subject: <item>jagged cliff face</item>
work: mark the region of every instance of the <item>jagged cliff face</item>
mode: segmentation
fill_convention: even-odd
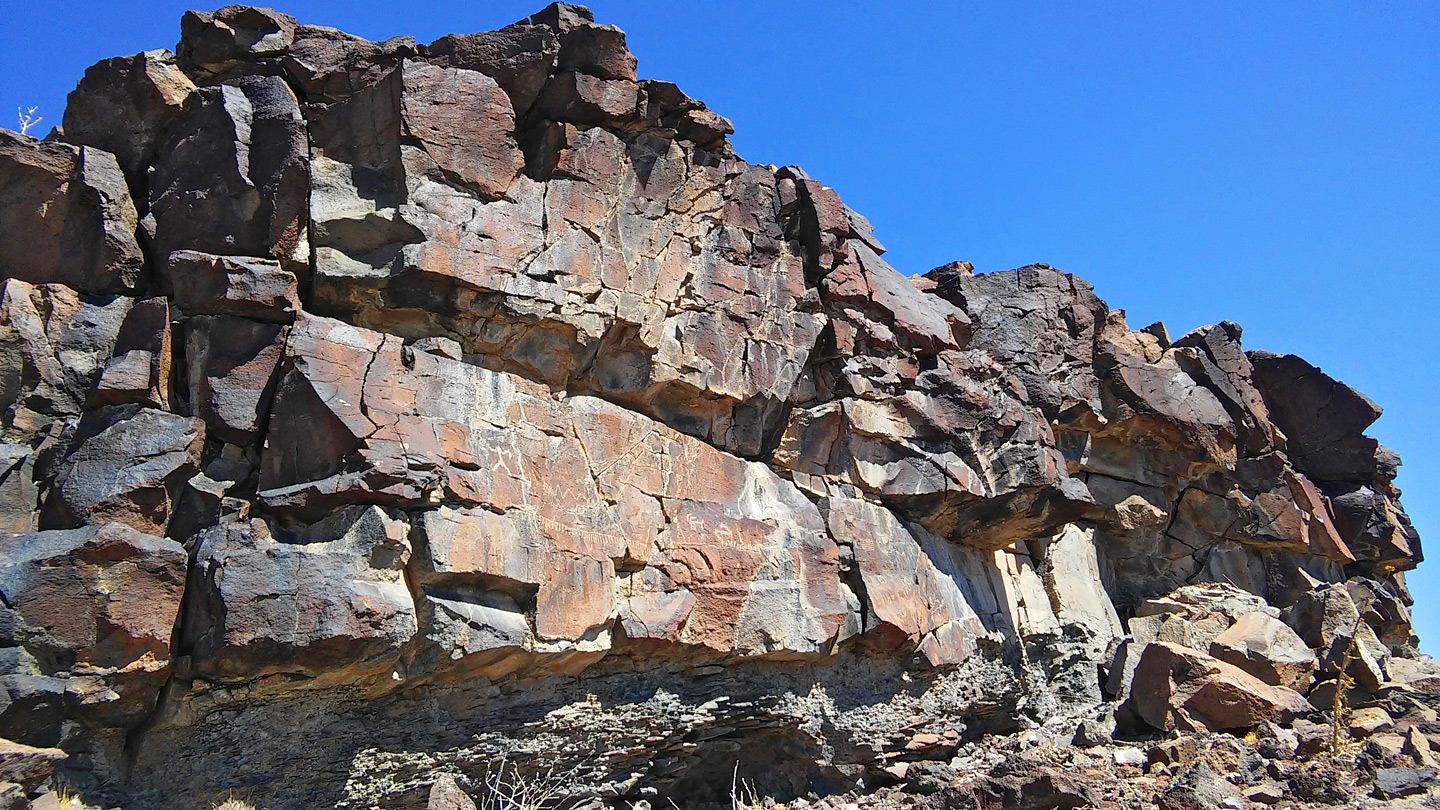
[[[375,43],[246,6],[184,15],[180,46],[96,64],[71,95],[62,133],[41,142],[0,130],[0,344],[4,474],[0,489],[0,734],[25,745],[63,748],[62,780],[109,803],[190,808],[235,788],[268,807],[409,806],[444,772],[472,775],[494,754],[576,766],[575,796],[704,798],[727,791],[736,760],[760,789],[780,798],[865,785],[883,765],[1024,724],[1114,718],[1133,726],[1235,728],[1310,711],[1302,694],[1348,665],[1374,688],[1417,671],[1403,577],[1421,551],[1392,482],[1399,458],[1363,434],[1380,408],[1298,357],[1243,351],[1235,323],[1204,327],[1173,341],[1159,323],[1135,332],[1080,279],[1043,265],[978,276],[961,262],[908,278],[888,265],[867,221],[799,168],[748,165],[729,146],[730,123],[667,82],[639,80],[622,31],[561,3],[497,32]],[[1249,701],[1238,720],[1184,684],[1206,671]]]

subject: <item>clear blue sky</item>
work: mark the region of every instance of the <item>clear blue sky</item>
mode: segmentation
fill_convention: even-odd
[[[1406,460],[1399,481],[1416,525],[1440,558],[1440,442],[1436,442],[1440,223],[1440,5],[1430,2],[1011,2],[959,3],[711,2],[703,4],[605,1],[592,3],[597,19],[626,28],[643,77],[667,78],[736,122],[738,151],[750,161],[801,165],[871,219],[895,266],[913,274],[953,259],[970,259],[983,272],[1043,261],[1085,277],[1136,326],[1163,319],[1173,334],[1227,318],[1244,325],[1246,347],[1298,353],[1370,395],[1387,410],[1372,432]],[[0,19],[0,123],[10,126],[16,105],[37,105],[47,128],[61,119],[64,97],[87,65],[103,57],[174,45],[184,3],[6,0]],[[425,43],[445,33],[493,29],[539,9],[542,1],[453,3],[295,0],[281,8],[303,20],[377,39],[407,33]],[[1429,650],[1440,649],[1440,562],[1410,575],[1418,597],[1417,624]]]

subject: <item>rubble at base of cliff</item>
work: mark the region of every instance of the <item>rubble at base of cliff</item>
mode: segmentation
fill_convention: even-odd
[[[374,42],[247,5],[184,14],[178,46],[98,62],[70,95],[63,125],[42,140],[0,129],[0,808],[464,808],[861,807],[951,808],[1440,806],[1440,665],[1419,653],[1405,577],[1424,557],[1395,482],[1400,457],[1365,433],[1381,409],[1304,358],[1243,348],[1241,326],[1227,321],[1173,337],[1160,322],[1136,330],[1082,279],[1043,264],[985,274],[959,261],[910,277],[891,266],[869,222],[801,168],[747,164],[730,145],[731,123],[669,82],[640,78],[623,32],[581,7],[558,2],[499,31]]]

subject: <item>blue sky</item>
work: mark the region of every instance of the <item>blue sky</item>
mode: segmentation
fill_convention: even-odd
[[[871,219],[895,266],[911,274],[959,258],[986,272],[1043,261],[1086,278],[1136,326],[1164,319],[1173,335],[1227,318],[1242,323],[1246,347],[1297,353],[1368,394],[1387,409],[1371,433],[1402,454],[1404,501],[1422,536],[1440,544],[1440,443],[1435,440],[1440,231],[1440,6],[1432,2],[1182,3],[1076,2],[703,3],[593,2],[596,19],[626,28],[643,77],[669,79],[735,122],[737,150],[753,162],[801,165]],[[0,20],[0,124],[11,126],[16,105],[38,106],[45,130],[62,117],[64,96],[94,60],[174,44],[184,3],[8,0]],[[281,7],[301,19],[377,39],[408,33],[423,42],[447,33],[493,29],[537,10],[542,2],[455,3],[296,0]],[[1427,564],[1411,575],[1417,626],[1429,652],[1440,648],[1440,564]]]

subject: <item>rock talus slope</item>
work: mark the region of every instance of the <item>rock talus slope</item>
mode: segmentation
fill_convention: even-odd
[[[1172,339],[1160,323],[1136,331],[1081,279],[1042,264],[982,275],[961,261],[910,278],[890,266],[868,222],[800,168],[749,165],[730,148],[731,123],[669,82],[639,79],[623,32],[563,2],[495,32],[374,42],[243,5],[184,15],[179,46],[97,63],[71,94],[63,128],[42,141],[0,130],[0,708],[1,763],[43,764],[0,785],[22,805],[58,784],[99,805],[190,808],[232,791],[267,807],[413,807],[476,787],[498,755],[522,768],[561,766],[574,801],[727,801],[734,772],[779,800],[912,783],[984,735],[1039,728],[1057,737],[1285,728],[1319,718],[1338,689],[1440,691],[1440,671],[1417,653],[1404,575],[1422,555],[1394,482],[1399,457],[1363,434],[1381,409],[1304,359],[1242,349],[1240,326],[1226,321]]]

